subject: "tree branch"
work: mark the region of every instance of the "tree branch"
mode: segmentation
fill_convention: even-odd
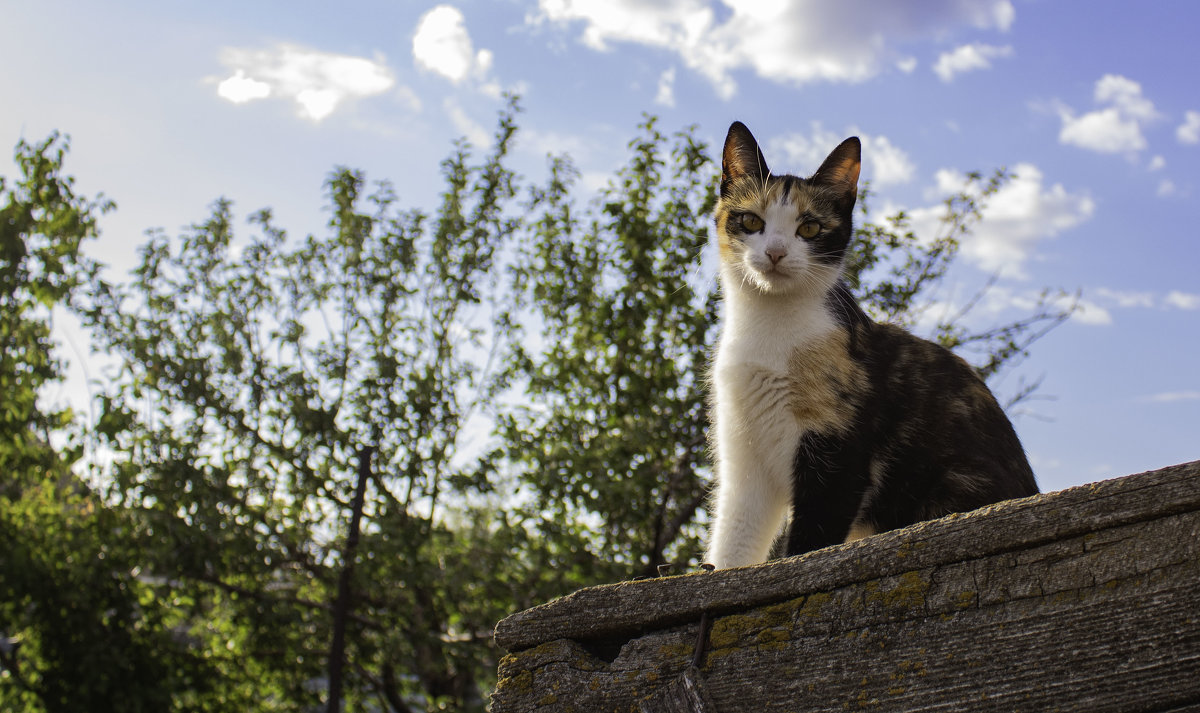
[[[373,447],[369,446],[358,450],[358,475],[346,544],[343,551],[343,568],[339,577],[337,598],[333,609],[333,628],[329,662],[329,690],[327,706],[328,713],[339,713],[341,706],[345,657],[345,635],[348,616],[352,605],[352,577],[359,538],[362,513],[364,505],[366,485],[371,473],[370,463]]]

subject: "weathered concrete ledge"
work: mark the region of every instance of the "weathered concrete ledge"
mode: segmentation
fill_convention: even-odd
[[[699,674],[711,706],[720,711],[983,711],[1048,710],[1200,712],[1200,461],[1004,503],[755,567],[588,588],[499,622],[495,640],[510,653],[502,659],[492,713],[535,711],[634,711],[672,685],[689,665],[703,612],[714,621]]]

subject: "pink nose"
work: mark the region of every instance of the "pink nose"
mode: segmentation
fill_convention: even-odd
[[[781,248],[767,248],[766,253],[772,264],[775,265],[787,255],[786,249],[779,247]]]

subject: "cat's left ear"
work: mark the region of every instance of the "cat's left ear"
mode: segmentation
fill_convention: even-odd
[[[826,185],[837,189],[843,196],[845,201],[853,205],[857,195],[857,185],[861,164],[861,144],[858,137],[850,137],[837,146],[825,160],[815,174],[809,179],[811,183]]]

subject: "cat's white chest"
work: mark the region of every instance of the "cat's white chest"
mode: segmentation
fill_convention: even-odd
[[[772,458],[777,449],[783,458],[801,433],[803,424],[797,423],[792,413],[789,383],[789,362],[796,351],[822,338],[836,326],[819,305],[809,313],[804,312],[804,305],[797,305],[800,310],[788,310],[769,305],[762,309],[739,313],[734,310],[728,310],[713,366],[714,416],[719,457],[729,460]],[[772,477],[783,477],[776,468],[771,468]]]
[[[714,375],[719,382],[725,374],[734,380],[746,378],[744,372],[758,370],[776,374],[782,377],[787,374],[789,362],[796,351],[824,339],[838,327],[821,300],[756,300],[746,295],[736,295],[727,300],[721,335],[714,361]]]
[[[713,367],[713,438],[717,470],[716,519],[710,543],[709,560],[721,568],[762,562],[791,502],[792,465],[797,445],[807,426],[795,416],[789,380],[789,363],[797,350],[822,339],[838,327],[819,300],[754,300],[752,295],[727,295],[720,340]]]

